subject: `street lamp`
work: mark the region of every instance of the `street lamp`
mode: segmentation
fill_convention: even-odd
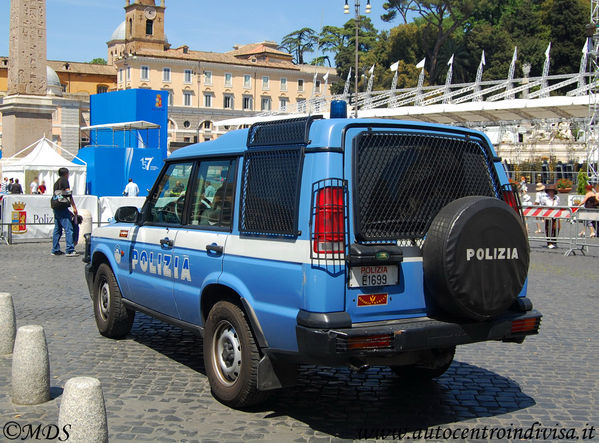
[[[359,40],[360,18],[360,0],[354,0],[355,12],[355,59],[354,82],[354,117],[357,118],[358,116],[358,77],[359,45],[358,38]],[[348,0],[345,0],[344,13],[349,15],[350,11]],[[368,15],[371,11],[371,7],[370,0],[367,0],[365,11]]]

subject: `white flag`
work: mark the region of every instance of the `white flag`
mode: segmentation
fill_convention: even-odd
[[[426,66],[425,65],[426,58],[423,58],[416,66],[416,68],[421,69],[422,69]]]
[[[447,63],[448,66],[453,64],[454,60],[454,56],[453,53],[451,57]]]
[[[551,46],[551,42],[550,42],[545,52],[545,57],[548,58],[549,58],[550,54]]]
[[[325,75],[324,74],[323,79],[325,82],[328,81],[329,73],[329,71],[327,71]]]
[[[481,61],[482,65],[486,65],[485,54],[484,50],[483,49],[482,54]]]
[[[392,72],[396,72],[398,70],[399,62],[398,60],[397,62],[393,63],[390,67],[390,69]]]
[[[588,52],[588,42],[589,44],[588,39],[587,42],[586,40],[582,49],[582,53],[585,54],[589,53]]]
[[[369,74],[372,75],[373,75],[374,71],[375,65],[373,64],[369,71]]]

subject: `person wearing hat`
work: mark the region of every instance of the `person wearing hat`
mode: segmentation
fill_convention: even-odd
[[[561,224],[556,218],[545,218],[545,230],[547,238],[547,247],[551,249],[556,248],[557,237],[561,228]],[[555,207],[559,206],[559,198],[555,184],[550,184],[545,187],[545,195],[540,200],[541,206]]]
[[[545,187],[543,183],[539,182],[540,183],[537,183],[535,188],[536,192],[536,195],[534,205],[537,206],[541,205],[541,199],[546,196],[545,189]],[[535,233],[538,234],[542,233],[542,228],[541,226],[543,219],[537,216],[536,221],[536,228]]]

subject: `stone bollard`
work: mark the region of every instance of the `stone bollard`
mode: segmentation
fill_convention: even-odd
[[[16,404],[30,405],[39,404],[50,400],[50,374],[47,344],[43,327],[38,325],[21,326],[17,331],[13,354],[12,367],[12,401]]]
[[[58,427],[62,430],[66,425],[69,436],[68,442],[75,443],[79,442],[86,443],[101,443],[108,442],[108,432],[105,405],[101,384],[98,379],[90,377],[76,377],[68,380],[63,391],[58,420]]]
[[[9,293],[0,293],[0,355],[8,355],[12,354],[15,340],[16,328],[16,324],[14,308],[12,297]]]

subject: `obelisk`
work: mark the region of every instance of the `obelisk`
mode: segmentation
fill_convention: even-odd
[[[50,138],[52,133],[52,113],[55,109],[50,98],[46,96],[47,91],[46,54],[46,0],[11,0],[10,13],[8,82],[8,95],[3,100],[0,110],[2,114],[2,158],[9,157],[31,144],[45,135]]]

